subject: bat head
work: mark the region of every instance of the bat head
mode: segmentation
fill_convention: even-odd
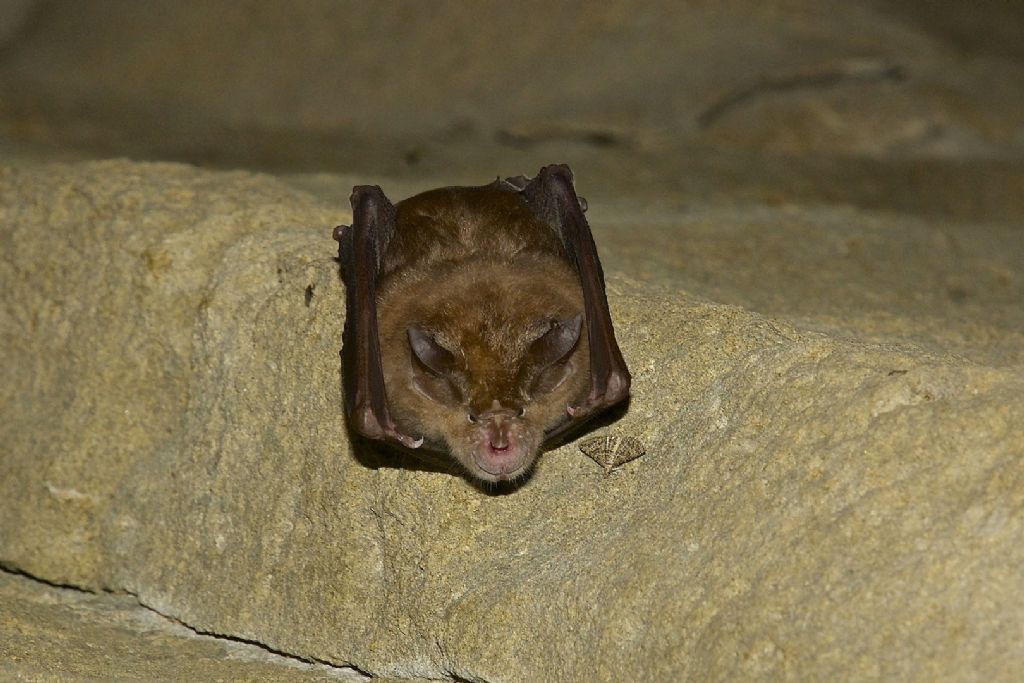
[[[446,447],[474,478],[491,482],[514,480],[527,475],[543,445],[545,431],[566,420],[566,405],[578,394],[588,375],[578,352],[581,343],[582,313],[566,317],[549,317],[524,326],[506,325],[471,327],[462,324],[446,329],[428,330],[415,325],[407,328],[412,367],[413,391],[426,401]]]

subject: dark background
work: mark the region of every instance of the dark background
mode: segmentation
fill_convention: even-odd
[[[715,201],[809,199],[966,217],[1016,218],[1024,212],[1024,4],[1002,0],[975,2],[800,0],[791,2],[577,3],[393,3],[172,0],[25,0],[0,4],[0,148],[12,154],[52,156],[123,156],[285,172],[326,172],[478,182],[497,174],[528,172],[545,163],[562,160],[587,169],[592,188],[612,187],[638,195]]]

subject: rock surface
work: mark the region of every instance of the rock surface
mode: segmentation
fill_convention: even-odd
[[[202,635],[142,607],[128,595],[96,595],[74,590],[43,585],[26,578],[0,572],[0,677],[8,681],[96,681],[100,680],[137,681],[178,680],[223,681],[249,680],[282,683],[315,681],[355,683],[369,678],[355,671],[304,662],[271,653],[255,645]]]
[[[545,455],[529,484],[504,496],[480,490],[456,475],[349,446],[342,424],[337,349],[343,319],[330,227],[348,217],[342,207],[263,176],[199,172],[183,166],[106,162],[8,167],[2,174],[4,337],[0,561],[60,583],[132,592],[144,604],[202,631],[229,634],[289,653],[384,675],[498,680],[771,677],[1008,678],[1023,665],[1022,624],[1024,385],[1019,346],[1000,337],[1011,306],[931,325],[929,315],[902,315],[896,328],[873,324],[864,302],[924,301],[935,316],[944,316],[941,294],[928,300],[934,233],[900,217],[794,207],[740,211],[727,221],[717,209],[638,217],[624,229],[625,205],[592,206],[590,213],[605,257],[610,302],[635,379],[635,396],[626,417],[600,430],[640,438],[648,453],[608,476],[571,444]],[[708,222],[766,240],[814,224],[816,240],[754,269],[735,258],[732,293],[771,310],[771,287],[806,287],[808,300],[764,314],[695,296],[692,277],[714,296],[715,253],[691,255],[682,247]],[[1021,287],[1020,245],[983,228],[958,232],[966,283],[1003,272],[1008,302]],[[871,234],[897,235],[915,262],[892,281],[869,269],[857,280],[859,251],[833,236],[871,246]],[[787,270],[826,261],[849,279],[796,279],[787,286]],[[957,353],[970,338],[978,358]]]
[[[319,680],[348,665],[375,677],[463,680],[1016,680],[1024,666],[1024,153],[1021,10],[994,0],[968,14],[959,3],[822,2],[606,3],[585,13],[553,4],[444,4],[428,15],[397,4],[154,2],[141,11],[129,2],[0,3],[0,568],[117,597],[67,593],[0,574],[0,674],[28,679],[238,677]],[[342,420],[338,350],[344,313],[331,227],[350,219],[346,198],[353,183],[379,182],[393,199],[446,183],[481,183],[557,161],[572,162],[604,262],[612,311],[635,385],[629,410],[585,435],[635,438],[647,453],[607,473],[571,443],[542,456],[534,477],[515,492],[478,489],[443,462],[424,462],[349,442]],[[154,614],[326,666],[281,669],[277,660],[236,662],[227,645],[157,628]],[[230,173],[144,159],[245,167]]]
[[[447,4],[423,13],[401,3],[257,0],[225,4],[198,0],[150,0],[144,8],[114,0],[37,2],[27,29],[12,39],[0,64],[0,132],[17,139],[51,144],[63,154],[69,145],[109,154],[266,168],[349,170],[394,174],[494,173],[494,155],[551,156],[577,163],[611,155],[627,166],[620,179],[636,190],[649,184],[643,166],[669,170],[680,156],[712,176],[714,192],[743,168],[723,168],[717,154],[755,152],[790,156],[818,154],[913,162],[969,159],[1005,162],[1024,154],[1020,112],[1024,107],[1024,67],[1014,46],[1024,14],[1014,3],[985,0],[985,12],[954,2],[907,3],[813,0],[696,2],[606,2],[582,12],[570,4],[544,2]],[[762,178],[757,182],[795,188],[797,178]],[[921,179],[906,169],[904,181]],[[850,183],[830,183],[832,193]]]

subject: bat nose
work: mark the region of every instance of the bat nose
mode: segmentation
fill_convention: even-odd
[[[509,424],[510,416],[503,411],[501,413],[488,415],[486,421],[488,442],[490,447],[493,451],[500,452],[508,450],[510,446]]]
[[[504,403],[494,400],[488,409],[483,410],[480,416],[481,418],[499,422],[503,422],[518,416],[521,412],[519,404],[514,405],[511,401]]]

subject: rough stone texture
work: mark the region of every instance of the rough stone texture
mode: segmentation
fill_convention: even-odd
[[[600,429],[640,438],[648,453],[609,476],[570,444],[543,457],[535,477],[514,494],[494,495],[448,473],[349,446],[342,427],[337,351],[343,310],[329,227],[347,217],[342,208],[258,175],[201,173],[181,166],[104,163],[7,167],[2,174],[4,337],[0,562],[32,574],[87,587],[129,590],[143,602],[198,629],[257,641],[277,650],[388,675],[498,680],[770,677],[1002,678],[1024,666],[1024,597],[1021,593],[1024,411],[1020,350],[997,333],[1014,315],[999,308],[938,327],[906,314],[899,327],[924,341],[912,344],[866,315],[842,318],[872,302],[930,301],[929,255],[895,281],[858,271],[858,250],[838,247],[831,234],[870,245],[870,234],[898,235],[908,255],[934,254],[934,234],[900,217],[808,209],[749,209],[746,223],[691,209],[683,217],[648,213],[622,229],[622,206],[590,209],[605,257],[611,306],[635,377],[635,397],[624,419]],[[713,250],[704,264],[683,249],[642,250],[629,244],[686,243],[707,220],[765,239],[813,223],[820,238],[796,252],[852,276],[806,288],[831,304],[817,317],[801,306],[766,316],[688,294],[687,280],[715,267]],[[965,228],[957,236],[976,257],[959,262],[967,283],[1003,271],[1008,289],[1020,293],[1020,245]],[[744,282],[755,276],[736,265],[734,290],[772,307]],[[761,279],[786,288],[785,257]],[[948,354],[971,338],[980,358]]]
[[[561,4],[451,3],[420,13],[404,5],[344,3],[74,2],[0,4],[0,565],[55,583],[118,591],[195,629],[256,642],[277,651],[386,676],[468,680],[1016,680],[1024,665],[1024,239],[1024,90],[1019,7],[987,0],[983,11],[957,3],[823,2],[605,3],[583,11]],[[571,443],[542,457],[534,478],[515,492],[480,490],[448,468],[349,443],[343,426],[338,356],[343,307],[330,229],[349,218],[346,197],[354,183],[380,182],[394,199],[437,185],[532,171],[553,160],[573,163],[607,270],[611,307],[636,386],[628,412],[589,434],[636,437],[647,453],[608,474]],[[107,598],[44,598],[19,579],[0,586],[0,654],[21,657],[0,673],[27,678],[110,677],[137,664],[142,677],[189,676],[183,655],[132,658],[154,644],[143,622],[87,616]],[[82,161],[95,154],[288,170],[278,177],[165,163]],[[223,667],[223,644],[206,644],[211,667]]]
[[[405,3],[167,0],[151,0],[144,5],[122,0],[53,0],[37,5],[30,25],[0,65],[0,129],[21,138],[157,158],[247,165],[421,172],[464,168],[479,172],[479,160],[508,149],[558,148],[579,157],[615,151],[686,154],[707,157],[705,149],[800,154],[811,152],[903,159],[1018,158],[1024,149],[1019,113],[1024,107],[1024,66],[991,38],[1023,23],[1021,10],[990,0],[985,13],[952,0],[915,9],[897,2],[829,0],[607,3],[581,8],[573,3],[515,2],[443,3],[425,13]],[[972,23],[956,21],[969,12]]]
[[[46,586],[22,577],[0,572],[0,676],[7,681],[165,681],[174,680],[229,681],[249,680],[276,683],[342,681],[352,683],[369,679],[350,669],[337,669],[321,664],[310,664],[268,652],[255,645],[200,635],[141,606],[132,597],[124,595],[96,595],[68,589]]]

